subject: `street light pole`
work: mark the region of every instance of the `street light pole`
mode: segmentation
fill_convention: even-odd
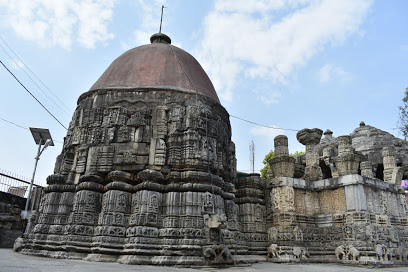
[[[28,208],[31,196],[32,189],[35,176],[37,166],[40,154],[42,143],[42,139],[39,140],[39,141],[37,154],[35,158],[35,164],[34,169],[30,183],[28,194],[25,206],[25,214],[27,217],[28,213]]]
[[[35,177],[36,170],[39,158],[42,153],[47,147],[51,145],[52,146],[54,145],[49,131],[48,129],[38,128],[31,128],[30,126],[30,130],[34,139],[36,144],[38,144],[38,149],[37,154],[35,158],[35,164],[34,169],[29,188],[24,212],[22,212],[22,216],[24,220],[29,218],[29,210],[28,210],[31,197],[31,194]],[[31,210],[33,207],[33,205],[31,205]],[[44,147],[41,149],[42,145]]]

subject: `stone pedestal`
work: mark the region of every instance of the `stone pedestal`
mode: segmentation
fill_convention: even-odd
[[[275,157],[270,159],[268,162],[270,166],[271,172],[271,178],[280,177],[294,177],[294,167],[295,159],[289,156],[288,141],[287,137],[283,135],[278,135],[280,136],[275,137],[274,141],[275,153]]]

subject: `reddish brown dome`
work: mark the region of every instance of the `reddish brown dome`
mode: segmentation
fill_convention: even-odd
[[[188,53],[181,49],[162,41],[151,41],[154,43],[137,47],[126,52],[117,58],[107,69],[89,90],[94,90],[114,88],[162,87],[166,88],[177,89],[183,91],[194,92],[196,91],[219,102],[219,100],[213,85],[206,73],[196,59]]]

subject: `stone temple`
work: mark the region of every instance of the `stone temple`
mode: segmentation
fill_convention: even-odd
[[[46,193],[41,201],[39,210],[31,216],[24,235],[15,242],[15,250],[21,253],[59,258],[72,258],[96,261],[114,261],[130,264],[182,265],[232,265],[242,262],[266,261],[279,262],[333,262],[363,264],[408,264],[408,208],[401,180],[407,171],[404,165],[408,163],[408,143],[397,141],[363,124],[351,135],[333,137],[331,131],[326,131],[323,139],[321,129],[304,129],[298,132],[297,139],[306,146],[306,155],[295,157],[289,157],[287,136],[275,137],[275,157],[269,161],[271,168],[268,180],[261,179],[258,174],[236,173],[235,145],[231,140],[231,129],[228,112],[222,107],[210,80],[200,65],[190,54],[172,45],[169,37],[160,33],[151,36],[151,43],[129,50],[115,60],[90,89],[80,97],[61,152],[57,159],[54,173],[47,178]],[[370,138],[379,140],[370,146]]]

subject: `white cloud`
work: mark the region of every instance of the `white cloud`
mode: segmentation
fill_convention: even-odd
[[[318,75],[320,82],[328,82],[332,80],[342,81],[342,82],[346,81],[350,78],[350,74],[342,69],[343,68],[335,66],[328,64],[326,64],[319,70]]]
[[[273,146],[274,138],[279,135],[285,135],[285,131],[284,130],[279,128],[275,129],[265,127],[255,126],[257,127],[253,127],[250,131],[250,134],[257,136],[265,137],[269,143]],[[272,125],[271,125],[271,127],[277,127]]]
[[[278,92],[271,92],[267,94],[269,95],[261,95],[260,98],[263,103],[267,105],[273,104],[277,104],[279,103],[279,99],[281,96],[282,95]]]
[[[134,38],[137,45],[149,43],[150,37],[153,33],[158,33],[160,25],[160,18],[161,14],[160,10],[162,5],[165,6],[166,0],[149,0],[151,1],[143,0],[138,0],[137,11],[140,16],[141,22],[137,30],[134,31]],[[166,15],[166,11],[164,11],[164,18]],[[165,33],[165,31],[162,32]]]
[[[5,14],[1,20],[3,27],[11,28],[17,35],[27,40],[32,41],[44,47],[59,46],[69,51],[76,40],[84,48],[95,48],[97,43],[104,43],[115,36],[107,30],[107,25],[112,18],[115,0],[60,0],[56,1],[52,0],[14,0],[4,1],[0,1],[0,7]]]
[[[310,58],[330,44],[335,45],[343,43],[348,36],[357,32],[371,4],[371,0],[305,0],[301,1],[289,0],[270,1],[248,0],[218,0],[213,10],[208,14],[203,23],[203,39],[195,54],[204,67],[209,73],[220,96],[228,102],[232,100],[234,89],[237,85],[237,80],[244,77],[269,79],[273,83],[285,84],[296,68],[304,66]]]
[[[24,69],[25,66],[24,63],[19,60],[15,60],[17,61],[10,61],[10,64],[13,69],[17,70]]]

